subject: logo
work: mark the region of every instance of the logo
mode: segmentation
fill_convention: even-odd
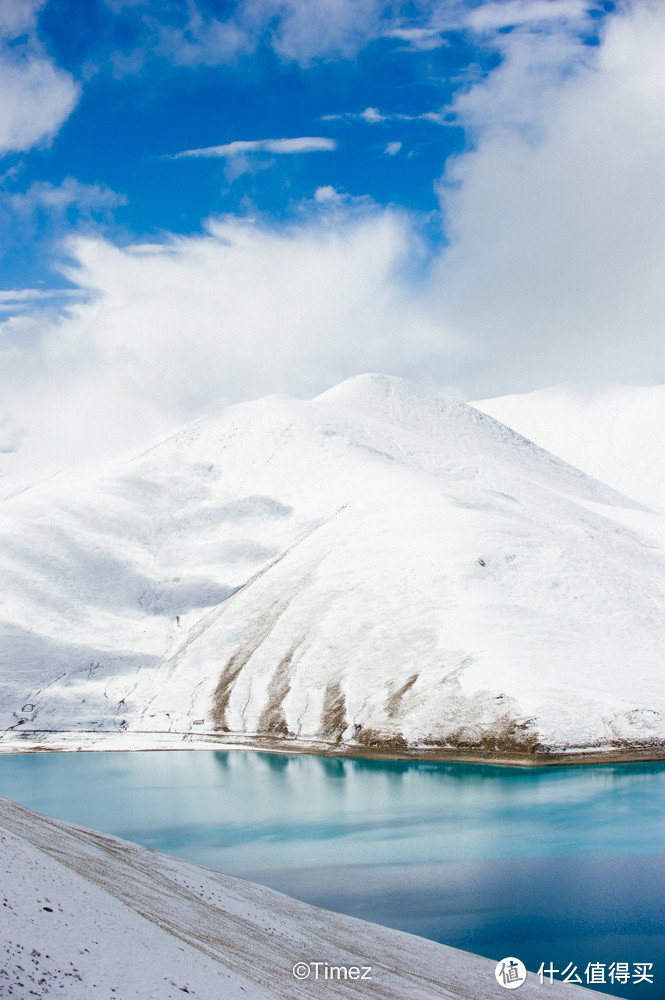
[[[515,989],[523,985],[526,980],[526,969],[523,963],[518,959],[514,957],[507,957],[498,962],[495,971],[495,976],[498,983],[503,987],[510,990]]]

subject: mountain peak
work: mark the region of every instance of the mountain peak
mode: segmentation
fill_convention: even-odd
[[[375,373],[367,373],[350,377],[315,397],[315,402],[333,403],[364,410],[378,408],[385,415],[387,405],[417,403],[435,405],[444,403],[445,397],[433,390],[426,389],[419,384],[398,376]]]
[[[4,660],[11,665],[0,698],[3,729],[202,732],[212,731],[318,741],[324,744],[515,748],[633,744],[665,739],[665,704],[660,685],[665,608],[663,552],[613,517],[612,505],[624,511],[630,502],[478,410],[401,378],[371,374],[349,379],[311,401],[268,399],[227,409],[183,428],[148,451],[90,477],[63,482],[57,491],[17,496],[0,522],[0,590],[5,602]],[[635,646],[640,645],[640,676],[634,670]]]

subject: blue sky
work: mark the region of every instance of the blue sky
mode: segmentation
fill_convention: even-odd
[[[2,288],[59,283],[51,241],[73,227],[88,231],[96,225],[117,240],[154,239],[163,231],[193,234],[210,214],[259,212],[277,221],[289,217],[320,188],[330,187],[353,198],[371,198],[375,204],[403,206],[425,216],[438,210],[435,182],[441,177],[448,157],[474,141],[452,106],[453,98],[487,76],[501,62],[501,35],[522,29],[530,4],[383,4],[370,2],[241,4],[155,0],[146,3],[117,0],[50,0],[46,3],[9,0],[34,16],[6,45],[14,53],[37,48],[78,91],[76,104],[52,135],[36,136],[34,147],[6,152],[3,163],[6,239],[3,243]],[[611,3],[592,3],[580,18],[580,5],[550,0],[546,7],[563,7],[560,20],[551,12],[531,25],[535,37],[564,29],[593,44]],[[268,149],[214,156],[172,158],[173,154],[242,142],[305,137],[327,140],[329,149],[277,154]],[[465,22],[471,10],[506,12],[490,30],[474,30]],[[230,42],[215,38],[216,31],[233,31]],[[319,24],[310,36],[306,30],[317,17]],[[440,224],[429,232],[446,238]]]
[[[644,382],[663,381],[665,105],[665,9],[655,0],[420,0],[406,3],[354,0],[3,0],[0,21],[0,448],[51,451],[56,427],[64,455],[105,454],[195,415],[215,398],[238,400],[275,391],[307,396],[359,371],[383,369],[473,398],[586,379]]]

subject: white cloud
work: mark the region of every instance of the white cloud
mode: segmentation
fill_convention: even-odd
[[[155,10],[158,6],[147,2],[105,1],[116,12],[133,8],[143,20],[151,38],[150,53],[165,57],[177,65],[195,66],[204,65],[237,64],[262,46],[269,46],[281,60],[307,66],[318,60],[351,59],[370,44],[380,40],[393,43],[403,51],[423,52],[449,45],[448,32],[471,31],[490,39],[505,28],[535,27],[542,32],[559,29],[562,23],[583,23],[588,5],[586,0],[433,0],[404,6],[385,0],[241,0],[227,5],[227,18],[221,19],[204,13],[197,0],[188,0],[187,4],[171,6],[169,22],[161,20]],[[131,53],[116,53],[112,59],[119,72],[138,72],[147,54],[148,50]]]
[[[61,298],[73,298],[79,293],[73,289],[43,289],[27,288],[29,289],[0,290],[0,311],[8,311],[15,314],[25,308],[31,307],[38,303],[49,302]]]
[[[74,206],[79,214],[87,216],[99,213],[106,213],[122,204],[126,204],[126,198],[118,194],[103,184],[84,184],[71,177],[67,177],[58,186],[48,182],[35,182],[24,192],[19,192],[9,196],[8,201],[14,211],[24,214],[31,214],[41,210],[54,214],[62,214]]]
[[[415,51],[426,51],[449,44],[446,33],[451,32],[470,31],[478,35],[485,35],[490,42],[500,41],[498,34],[508,28],[526,28],[538,30],[542,34],[561,31],[562,26],[570,28],[574,23],[578,28],[588,23],[589,9],[599,5],[592,0],[470,0],[436,0],[411,9],[411,19],[398,16],[390,10],[382,33],[384,37],[402,41],[405,48]]]
[[[256,140],[237,140],[226,144],[184,151],[171,155],[170,158],[175,159],[190,157],[215,157],[228,158],[263,152],[280,155],[328,151],[334,151],[337,147],[335,140],[324,137],[298,137],[296,138],[287,138]]]
[[[62,317],[49,323],[33,311],[0,325],[0,398],[4,417],[22,432],[22,450],[35,466],[98,457],[143,440],[195,415],[209,401],[220,396],[238,400],[275,392],[313,394],[355,372],[376,369],[410,371],[443,335],[432,327],[415,300],[402,269],[417,250],[414,235],[403,215],[342,206],[335,198],[329,218],[327,204],[303,225],[280,231],[233,219],[211,222],[205,236],[173,239],[163,246],[120,248],[100,239],[78,238],[69,249],[76,262],[66,274],[86,298],[69,306]]]
[[[370,41],[381,34],[381,19],[388,5],[380,0],[245,0],[240,6],[240,18],[246,24],[259,24],[264,31],[268,26],[274,26],[270,33],[270,42],[275,51],[282,59],[306,65],[314,59],[336,57],[351,58]]]
[[[385,153],[389,156],[395,156],[400,151],[402,147],[402,143],[398,141],[394,141],[388,143],[385,148]]]
[[[29,288],[30,289],[4,290],[0,290],[0,303],[6,304],[15,302],[26,301],[31,299],[40,297],[44,294],[41,290]]]
[[[477,135],[477,147],[450,164],[440,191],[452,245],[439,265],[437,294],[443,316],[463,333],[473,351],[469,360],[479,391],[493,379],[492,393],[525,389],[589,375],[630,380],[665,380],[664,332],[665,274],[665,73],[665,7],[644,1],[611,16],[602,45],[588,48],[566,34],[547,36],[514,31],[505,36],[504,61],[500,68],[458,100],[456,107],[462,121],[469,120]]]
[[[589,4],[583,0],[505,0],[505,2],[490,2],[471,8],[466,19],[468,25],[477,31],[495,31],[502,28],[528,25],[532,26],[543,25],[556,21],[575,21],[580,23],[586,20]]]
[[[450,44],[447,32],[471,31],[489,41],[506,28],[534,28],[543,33],[560,30],[562,24],[585,24],[588,8],[595,0],[433,0],[407,5],[396,4],[388,0],[240,0],[226,5],[227,15],[224,20],[204,13],[197,0],[171,5],[168,21],[160,20],[157,4],[152,5],[146,0],[106,0],[107,5],[116,12],[134,9],[144,23],[151,41],[147,50],[115,54],[112,60],[119,72],[139,72],[148,52],[167,58],[177,65],[189,66],[230,64],[235,65],[262,46],[270,47],[281,60],[307,66],[318,60],[351,59],[369,45],[380,40],[394,43],[403,51],[429,51]]]
[[[266,155],[291,155],[307,153],[333,151],[338,147],[335,140],[323,137],[297,137],[259,140],[237,140],[221,145],[184,151],[170,155],[168,159],[195,158],[222,158],[226,160],[225,175],[229,184],[244,173],[256,173],[273,165],[275,161],[266,158]]]
[[[321,121],[360,121],[371,125],[394,121],[406,122],[421,121],[428,121],[440,126],[459,125],[452,112],[446,114],[436,111],[430,111],[413,114],[398,112],[381,111],[374,107],[367,107],[363,112],[332,113],[321,116]]]
[[[15,38],[25,32],[33,31],[37,13],[45,4],[47,0],[3,0],[0,10],[0,38]]]
[[[470,395],[490,396],[593,375],[621,380],[665,380],[663,320],[665,313],[665,137],[662,126],[665,109],[665,8],[644,1],[611,16],[600,46],[583,45],[573,24],[575,4],[562,21],[536,19],[536,4],[510,7],[521,25],[492,39],[503,47],[500,67],[466,89],[450,110],[473,136],[474,147],[450,163],[440,190],[448,244],[425,274],[424,254],[405,215],[372,211],[325,185],[317,189],[302,226],[280,229],[238,220],[215,221],[203,237],[173,238],[162,246],[121,248],[101,239],[78,240],[70,247],[76,263],[69,276],[83,296],[54,321],[29,308],[0,326],[0,396],[14,437],[35,461],[60,461],[112,452],[188,418],[215,396],[243,399],[280,391],[309,394],[359,371],[380,370],[459,386]],[[295,140],[253,140],[250,149],[228,143],[222,156],[230,162],[281,150],[253,143],[287,143]]]
[[[179,25],[161,23],[153,14],[143,15],[158,40],[152,50],[179,65],[216,65],[235,62],[244,55],[254,52],[262,44],[269,45],[283,61],[308,65],[318,58],[351,58],[371,40],[381,35],[381,17],[389,6],[382,0],[240,0],[232,14],[226,20],[205,16],[194,0],[187,4],[187,21]]]
[[[341,196],[337,190],[333,186],[325,185],[316,188],[314,195],[314,200],[319,203],[332,202],[339,199]]]
[[[0,10],[0,155],[16,151],[26,151],[37,145],[49,142],[76,105],[79,94],[79,87],[70,75],[57,67],[43,52],[35,34],[36,16],[45,0],[3,0]]]
[[[68,177],[58,184],[37,180],[22,191],[12,191],[13,184],[0,185],[0,229],[5,233],[5,245],[0,247],[0,254],[7,254],[17,247],[23,245],[32,247],[32,256],[51,255],[61,239],[75,231],[104,228],[113,223],[115,210],[128,200],[103,184],[85,184],[72,177]],[[37,306],[37,299],[44,299],[44,294],[25,300]]]
[[[241,24],[233,20],[223,22],[213,18],[205,18],[194,3],[188,3],[188,21],[183,28],[160,24],[153,18],[147,18],[159,40],[153,49],[156,53],[167,58],[176,65],[189,66],[211,66],[235,62],[240,55],[253,51],[258,40]],[[136,69],[140,68],[140,63],[136,63]]]
[[[521,130],[532,140],[537,140],[550,120],[568,77],[578,77],[583,69],[595,63],[597,47],[585,44],[584,36],[593,32],[594,24],[589,14],[590,5],[566,0],[509,0],[475,8],[466,15],[465,28],[478,35],[477,42],[500,55],[501,61],[493,71],[457,91],[451,105],[443,110],[446,123],[462,124],[471,138],[488,131],[512,129]],[[557,15],[547,19],[542,12],[551,8]],[[511,31],[499,30],[513,24]]]
[[[385,116],[380,113],[376,107],[367,107],[364,111],[360,113],[359,117],[368,123],[377,123],[385,121]]]
[[[392,27],[384,32],[384,37],[395,39],[404,42],[404,48],[416,51],[428,51],[445,46],[449,44],[442,34],[441,29],[433,27]]]
[[[70,114],[78,100],[79,88],[69,75],[60,70],[50,61],[40,58],[30,57],[17,59],[5,53],[0,56],[0,154],[12,151],[26,151],[36,145],[49,141]]]

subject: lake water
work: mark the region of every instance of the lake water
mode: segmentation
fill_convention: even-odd
[[[484,765],[348,760],[235,751],[167,751],[159,752],[0,755],[0,793],[45,814],[98,829],[219,870],[263,883],[306,901],[411,932],[497,959],[514,954],[535,972],[542,962],[561,970],[573,962],[583,980],[588,963],[653,962],[654,984],[605,984],[597,988],[634,1000],[664,1000],[665,988],[665,764],[589,766],[530,770]]]

